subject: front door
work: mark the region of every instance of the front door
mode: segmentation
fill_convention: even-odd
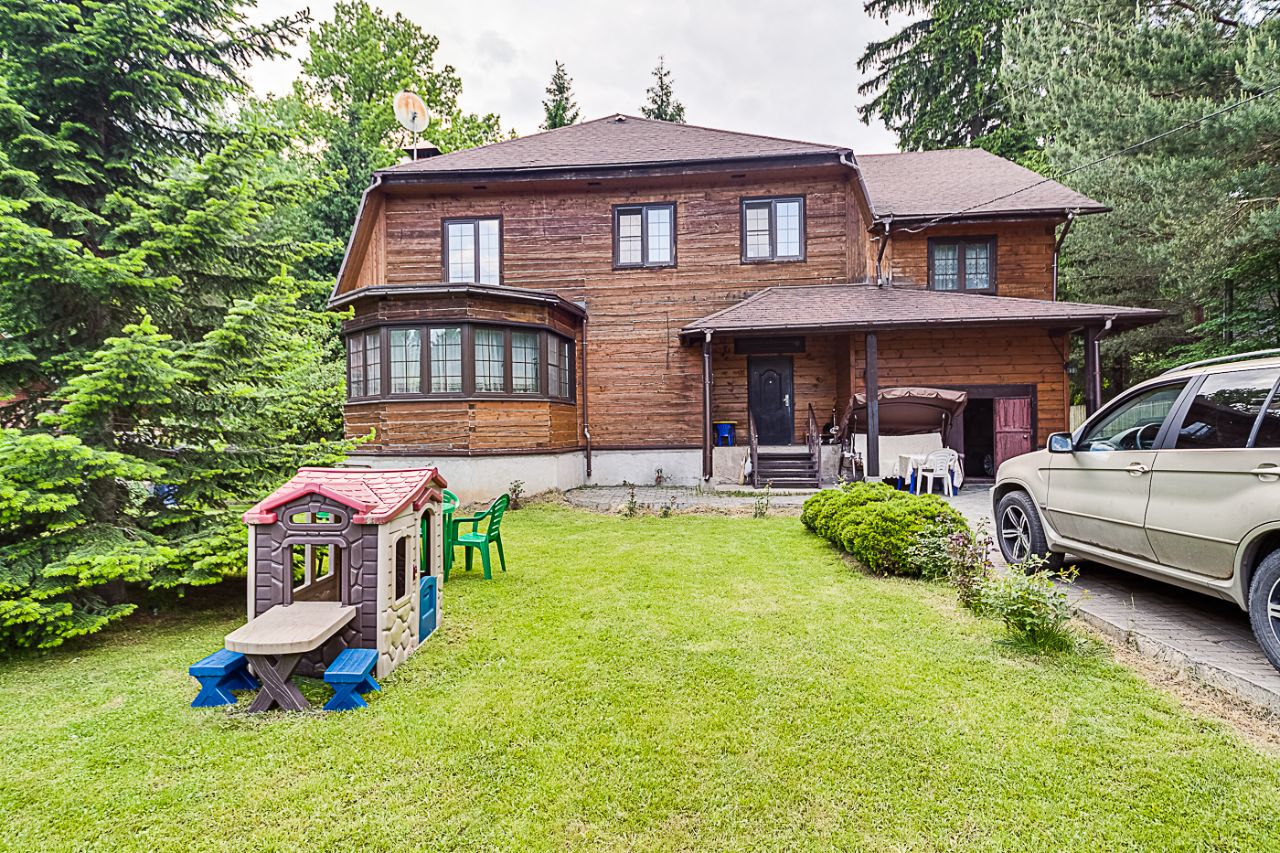
[[[994,434],[995,464],[997,469],[1002,462],[1010,458],[1030,452],[1032,448],[1031,399],[1027,397],[1013,397],[1009,398],[995,398],[994,403]]]
[[[1073,453],[1052,454],[1045,511],[1054,527],[1065,537],[1152,561],[1155,557],[1144,527],[1159,432],[1186,384],[1177,382],[1145,390],[1116,403],[1086,428]]]
[[[793,381],[793,363],[790,357],[762,356],[751,356],[748,361],[749,381],[748,391],[750,412],[754,420],[759,443],[765,445],[788,445],[792,443],[794,418]]]

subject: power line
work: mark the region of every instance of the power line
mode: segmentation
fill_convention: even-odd
[[[1056,182],[1071,175],[1118,157],[1234,110],[1244,105],[1280,91],[1280,84],[1273,86],[1202,116],[1084,164],[1070,169],[1053,178],[1047,177],[1021,188],[985,201],[974,204],[962,209],[938,216],[919,226],[903,229],[901,233],[917,233],[941,222],[998,202],[1048,183]]]

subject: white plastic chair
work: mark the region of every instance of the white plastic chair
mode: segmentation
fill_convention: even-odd
[[[950,495],[952,490],[952,473],[959,464],[959,455],[954,449],[945,448],[930,453],[916,471],[916,494],[921,493],[921,486],[922,482],[926,483],[927,493],[932,494],[934,480],[940,477],[944,486],[943,494]]]

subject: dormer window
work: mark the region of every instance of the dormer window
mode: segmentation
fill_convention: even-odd
[[[747,263],[777,261],[794,261],[805,260],[805,228],[804,201],[803,197],[743,199],[742,204],[742,262]]]
[[[501,230],[500,219],[496,218],[452,219],[444,221],[444,269],[446,281],[450,283],[466,283],[499,284],[501,277]]]
[[[994,292],[996,281],[996,239],[992,237],[967,237],[963,238],[931,238],[928,243],[928,264],[929,286],[933,290],[964,292]]]
[[[675,206],[671,203],[615,206],[614,211],[614,268],[662,267],[675,265]]]

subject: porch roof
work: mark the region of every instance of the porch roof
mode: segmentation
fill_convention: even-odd
[[[690,323],[680,331],[686,343],[701,339],[707,332],[745,335],[787,332],[843,332],[966,326],[1029,325],[1065,329],[1104,325],[1110,320],[1112,329],[1119,331],[1153,323],[1167,316],[1165,311],[1150,309],[901,288],[863,283],[769,287],[734,305]]]

